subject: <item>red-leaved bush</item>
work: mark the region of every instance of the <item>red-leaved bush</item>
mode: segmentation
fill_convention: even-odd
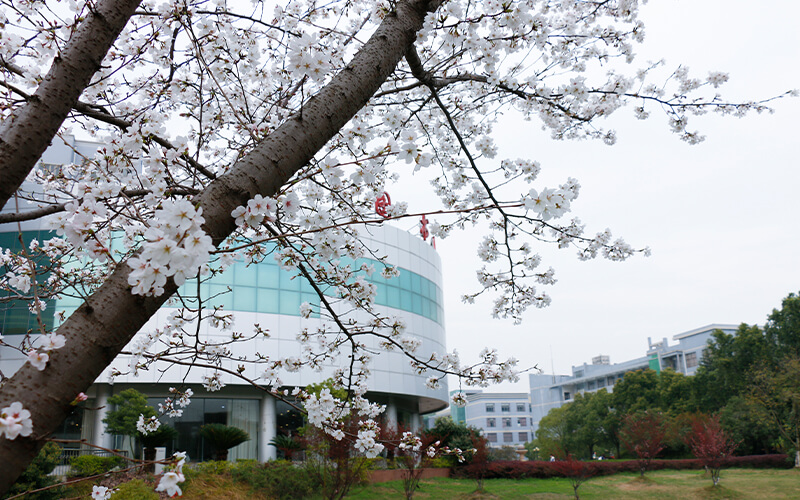
[[[666,446],[667,423],[663,414],[659,412],[646,411],[638,413],[626,415],[623,420],[623,425],[620,431],[620,437],[623,447],[636,456],[639,467],[639,472],[642,477],[649,468],[652,461]]]
[[[552,462],[550,467],[560,476],[569,479],[573,488],[575,500],[580,500],[578,490],[582,483],[592,476],[591,463],[575,460],[569,456],[567,460]]]
[[[694,456],[701,461],[710,474],[714,486],[719,485],[720,471],[725,464],[725,460],[732,455],[738,445],[723,430],[717,417],[704,417],[696,419],[692,424],[692,429],[685,439]]]
[[[480,469],[479,473],[486,479],[504,478],[511,479],[566,477],[553,466],[560,462],[536,461],[495,461]],[[791,468],[793,463],[786,454],[769,454],[726,458],[722,462],[723,467],[748,468]],[[639,465],[636,459],[626,461],[600,461],[586,462],[588,477],[616,474],[622,472],[639,472]],[[681,459],[679,460],[651,460],[649,470],[704,470],[704,464],[699,459]],[[468,465],[463,467],[456,467],[453,472],[453,477],[458,477],[474,479],[477,471]]]

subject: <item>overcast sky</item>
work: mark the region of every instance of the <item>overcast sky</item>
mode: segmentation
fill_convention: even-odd
[[[476,245],[478,234],[460,234],[436,243],[444,262],[445,304],[448,347],[458,349],[464,360],[471,360],[484,345],[498,348],[502,355],[515,355],[525,367],[537,365],[546,372],[571,373],[571,368],[599,354],[610,355],[612,364],[645,355],[648,337],[659,340],[712,323],[761,323],[787,293],[800,290],[798,215],[800,211],[799,131],[800,98],[776,101],[774,114],[754,115],[742,119],[707,116],[691,118],[690,129],[699,129],[708,139],[696,147],[685,144],[669,131],[666,118],[654,110],[649,121],[637,121],[628,108],[613,117],[619,143],[610,147],[598,142],[553,142],[537,123],[520,121],[511,115],[497,137],[501,158],[528,157],[542,162],[542,185],[553,186],[571,176],[578,179],[583,187],[571,214],[582,218],[591,234],[607,227],[636,247],[651,246],[652,257],[637,257],[623,263],[601,260],[578,262],[574,250],[556,251],[539,247],[544,263],[555,267],[558,284],[547,289],[554,302],[547,310],[529,310],[522,325],[491,319],[488,301],[466,306],[458,300],[462,292],[475,289]],[[734,0],[652,0],[642,9],[647,38],[637,51],[641,61],[666,58],[668,68],[686,64],[702,78],[711,70],[728,72],[732,80],[719,90],[733,101],[766,98],[800,86],[800,4],[794,0],[769,0],[757,3]],[[520,384],[490,389],[527,391],[526,377]],[[425,209],[412,202],[410,211]]]

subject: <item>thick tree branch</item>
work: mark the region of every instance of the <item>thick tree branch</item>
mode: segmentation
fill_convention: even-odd
[[[100,69],[101,62],[139,4],[141,0],[98,0],[88,13],[84,21],[80,23],[64,49],[54,60],[49,71],[30,100],[13,114],[5,119],[0,130],[0,175],[4,181],[0,185],[0,207],[4,206],[22,183],[46,149],[95,73]]]

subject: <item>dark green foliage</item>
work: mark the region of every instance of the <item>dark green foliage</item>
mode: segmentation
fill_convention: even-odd
[[[782,300],[781,309],[774,309],[770,315],[764,329],[764,333],[774,351],[773,357],[778,359],[786,355],[790,355],[796,358],[800,357],[800,296],[792,293]]]
[[[507,461],[516,460],[519,458],[516,452],[514,447],[510,446],[504,446],[497,448],[489,448],[488,453],[488,461]]]
[[[103,420],[108,431],[114,434],[129,436],[138,436],[137,423],[140,415],[144,415],[145,419],[152,416],[157,416],[156,411],[151,407],[147,405],[147,399],[145,395],[134,389],[126,389],[118,394],[111,396],[108,400],[109,403],[116,406],[115,410],[110,411]]]
[[[764,367],[752,372],[752,381],[747,396],[748,400],[762,409],[778,430],[785,443],[789,443],[795,454],[795,467],[800,467],[800,358],[788,356],[782,360],[777,370]]]
[[[293,466],[292,462],[284,461],[272,461],[261,464],[256,461],[239,461],[229,467],[232,479],[250,485],[253,490],[265,493],[268,497],[283,500],[300,499],[309,497],[320,487],[305,468]]]
[[[279,434],[270,441],[270,445],[273,446],[282,453],[284,458],[291,461],[294,457],[294,454],[302,450],[302,443],[297,439],[289,435]]]
[[[613,390],[613,407],[622,414],[626,414],[653,409],[661,409],[661,398],[659,392],[659,376],[654,370],[646,369],[626,373],[621,381],[617,382]]]
[[[735,335],[730,335],[718,330],[713,333],[701,365],[693,381],[699,410],[708,413],[714,413],[722,409],[732,397],[743,394],[748,384],[748,374],[754,367],[771,364],[770,347],[767,339],[759,327],[741,324]]]
[[[239,428],[213,423],[204,425],[200,429],[200,434],[215,450],[215,460],[227,460],[228,450],[240,444],[249,440],[250,438],[247,432]]]
[[[126,462],[120,457],[112,456],[81,455],[70,459],[70,477],[87,477],[102,474],[110,471],[116,467],[120,467]]]
[[[466,450],[473,447],[473,437],[480,435],[480,431],[476,428],[470,427],[463,423],[456,423],[450,416],[437,418],[433,427],[425,431],[424,434],[431,442],[440,441],[440,447],[446,446],[452,449],[458,448],[462,450]]]
[[[150,432],[146,435],[141,433],[138,434],[138,439],[145,448],[153,448],[165,445],[177,437],[179,433],[173,427],[163,424],[162,423],[157,430]]]
[[[8,492],[8,496],[13,496],[24,492],[38,489],[56,484],[56,479],[49,475],[60,462],[61,451],[61,447],[54,443],[47,442],[36,457],[18,479]],[[62,489],[58,487],[41,492],[27,495],[23,498],[33,500],[47,500],[61,498]]]
[[[159,500],[159,495],[154,491],[154,487],[146,483],[140,479],[135,479],[122,484],[117,487],[118,490],[110,497],[114,500]]]
[[[765,454],[773,452],[771,444],[779,433],[779,431],[765,409],[741,396],[733,396],[719,414],[722,426],[730,435],[733,440],[740,443],[737,452],[743,455]]]

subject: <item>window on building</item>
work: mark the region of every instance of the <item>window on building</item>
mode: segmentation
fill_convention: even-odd
[[[574,376],[575,378],[579,378],[583,377],[584,373],[583,370],[578,370],[574,372]]]
[[[607,379],[607,385],[610,387],[614,385],[615,381],[615,377],[613,376],[609,376]]]
[[[485,407],[485,411],[488,413],[494,413],[495,409],[495,407],[493,403],[486,403]]]
[[[496,419],[494,418],[487,418],[486,421],[486,426],[489,427],[493,428],[496,427]]]
[[[578,383],[576,387],[576,391],[583,391],[585,388],[585,384],[583,383]]]
[[[518,437],[519,441],[522,442],[527,442],[528,440],[528,433],[526,432],[519,432]]]
[[[570,400],[571,394],[570,392],[564,392],[564,400]]]
[[[597,387],[600,388],[605,387],[605,378],[602,378],[597,380]]]
[[[502,424],[503,428],[510,428],[512,425],[512,419],[509,417],[506,417],[502,418]]]
[[[517,403],[516,406],[516,411],[519,412],[525,412],[525,404],[523,403]]]
[[[596,388],[596,384],[594,380],[592,380],[587,383],[587,390],[593,390]]]
[[[510,412],[510,403],[502,403],[501,406],[501,411],[504,412]]]
[[[504,432],[503,435],[503,442],[508,443],[513,442],[513,432]]]
[[[487,441],[490,443],[495,443],[498,441],[497,438],[497,433],[487,433],[486,436]]]
[[[527,418],[525,417],[518,417],[517,422],[518,422],[518,426],[525,427],[527,426]]]
[[[687,369],[690,368],[696,367],[698,365],[697,354],[696,352],[692,352],[690,353],[686,353],[685,356],[685,361]]]

